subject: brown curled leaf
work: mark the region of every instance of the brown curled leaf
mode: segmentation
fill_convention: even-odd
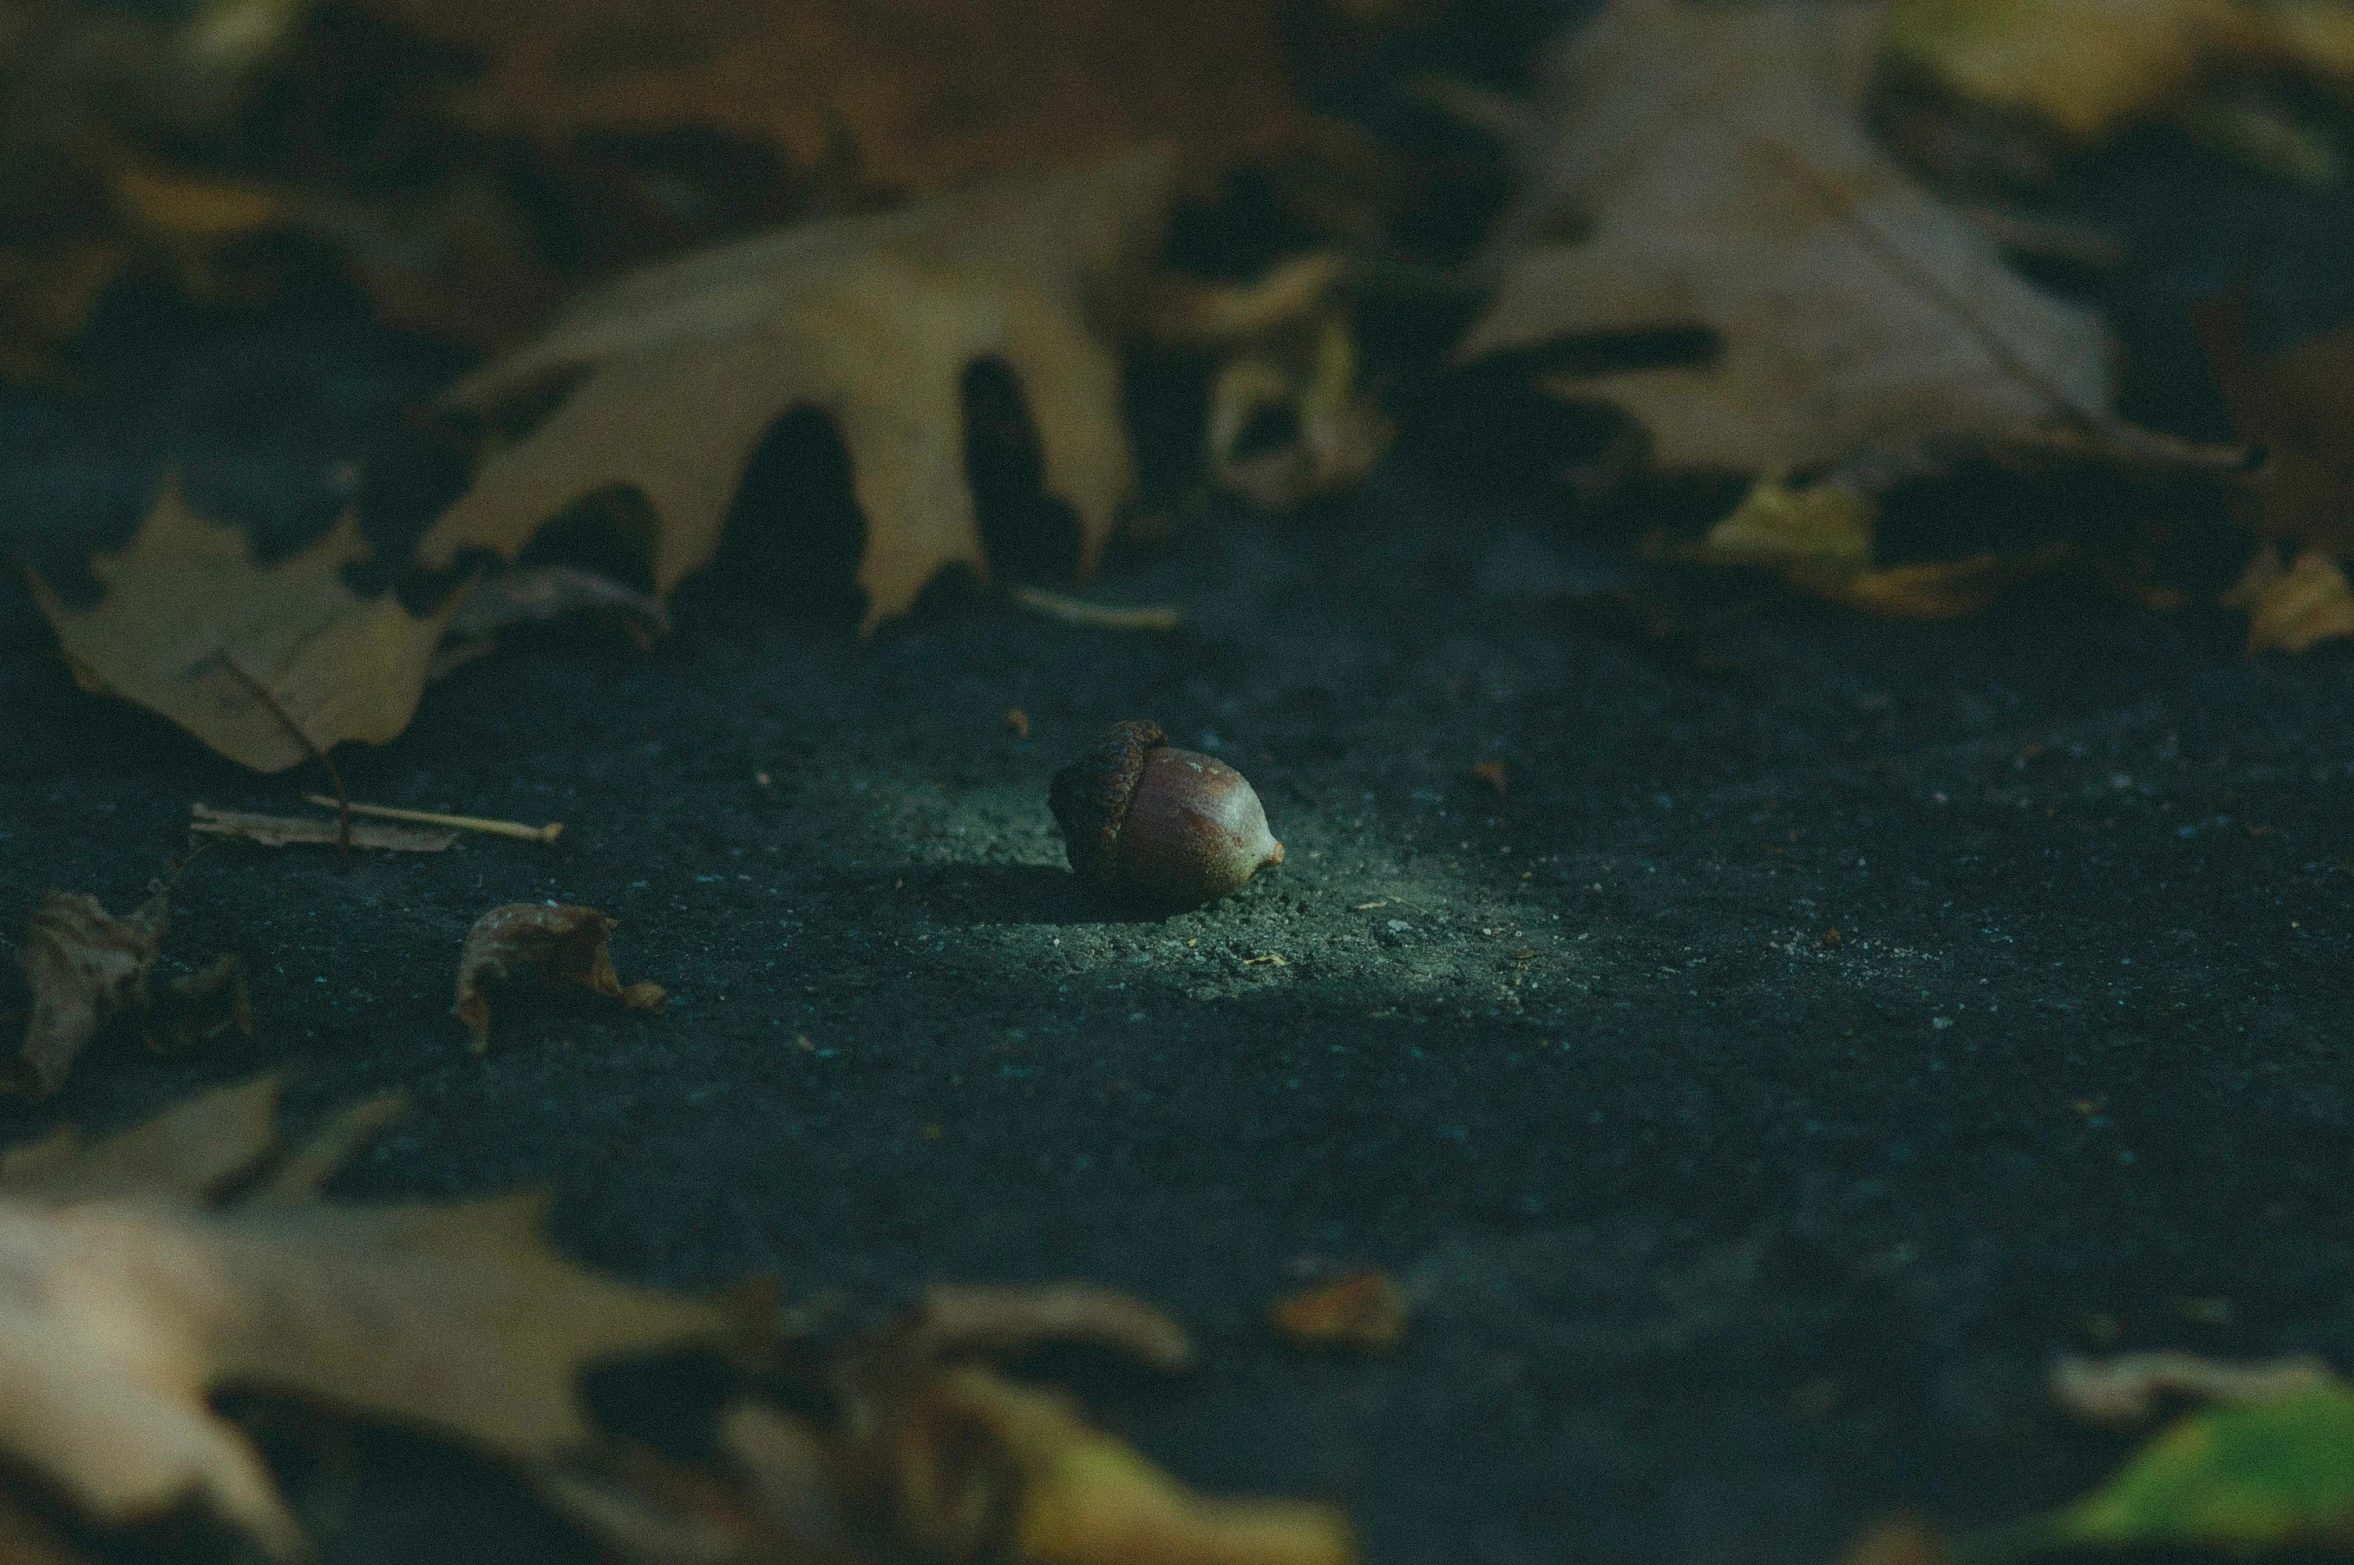
[[[151,1002],[147,983],[169,924],[168,892],[159,885],[143,905],[120,918],[109,914],[94,896],[51,891],[29,920],[17,960],[33,999],[20,1058],[0,1081],[0,1086],[38,1099],[63,1083],[78,1053],[104,1023],[125,1011],[144,1014]]]
[[[236,952],[223,953],[202,968],[174,977],[167,986],[164,999],[148,1022],[147,1043],[157,1053],[175,1053],[232,1031],[245,1038],[253,1037],[253,1018],[244,962]]]
[[[1283,1295],[1270,1311],[1271,1326],[1284,1339],[1301,1346],[1344,1349],[1373,1354],[1393,1354],[1404,1345],[1413,1305],[1405,1287],[1386,1271],[1365,1267]]]
[[[474,1051],[487,1049],[490,1011],[483,984],[535,972],[545,983],[573,983],[634,1010],[657,1011],[666,1003],[666,991],[656,983],[621,984],[608,948],[619,921],[595,909],[577,905],[509,904],[484,913],[469,932],[461,956],[453,1013],[472,1030]]]

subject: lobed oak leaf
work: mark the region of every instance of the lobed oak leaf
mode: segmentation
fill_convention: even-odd
[[[1044,177],[998,180],[897,212],[794,227],[646,271],[582,301],[538,341],[458,384],[445,407],[486,416],[563,391],[553,410],[517,443],[488,457],[471,487],[421,540],[420,560],[435,568],[477,549],[513,560],[543,525],[572,504],[617,491],[637,493],[655,518],[651,577],[658,596],[711,561],[746,461],[774,423],[794,408],[817,407],[832,417],[847,448],[868,538],[856,579],[867,595],[867,627],[905,611],[938,570],[959,562],[987,576],[962,439],[962,378],[978,360],[999,359],[1021,380],[1036,425],[1046,491],[1070,503],[1081,527],[1083,569],[1100,555],[1134,474],[1120,407],[1118,366],[1097,319],[1156,240],[1169,202],[1170,159],[1155,149]]]
[[[345,584],[341,572],[372,552],[349,516],[309,547],[271,566],[259,565],[243,532],[197,515],[168,482],[138,533],[122,549],[93,559],[92,571],[107,591],[93,607],[72,609],[36,574],[32,590],[84,688],[121,697],[167,717],[231,760],[261,772],[279,772],[348,739],[384,744],[402,732],[414,713],[437,642],[462,592],[426,616],[411,615],[392,594],[364,600]]]
[[[29,920],[17,959],[32,998],[22,1050],[0,1086],[38,1099],[62,1084],[83,1047],[106,1021],[126,1011],[144,1015],[150,1003],[148,982],[169,924],[169,894],[160,884],[142,906],[121,917],[108,914],[97,898],[85,894],[50,892]]]
[[[320,1148],[279,1159],[272,1079],[204,1093],[125,1133],[87,1145],[65,1132],[0,1159],[0,1261],[23,1282],[0,1305],[0,1450],[100,1527],[121,1527],[197,1499],[281,1558],[307,1553],[306,1541],[250,1442],[207,1399],[229,1384],[278,1389],[339,1409],[448,1433],[525,1467],[548,1465],[591,1441],[575,1380],[586,1364],[723,1338],[730,1326],[724,1308],[615,1283],[573,1267],[539,1237],[545,1200],[506,1198],[449,1206],[345,1207],[318,1200],[318,1184],[395,1106],[363,1103],[324,1133]]]
[[[865,176],[885,186],[928,192],[983,170],[1056,165],[1144,139],[1177,139],[1212,164],[1275,138],[1295,118],[1276,7],[1261,0],[1017,0],[977,8],[951,0],[520,0],[493,7],[453,0],[364,0],[368,10],[427,39],[479,54],[487,68],[451,105],[465,124],[562,145],[586,133],[663,132],[696,125],[783,150],[803,167],[821,164],[848,145]]]
[[[619,921],[595,909],[576,905],[510,904],[485,912],[470,929],[461,954],[453,1013],[473,1032],[472,1049],[479,1054],[488,1047],[489,1007],[483,984],[532,972],[551,984],[570,982],[635,1010],[659,1011],[667,999],[663,987],[648,981],[622,986],[610,956],[610,941]]]
[[[2058,422],[2110,425],[2106,336],[2091,315],[2047,296],[2005,268],[1993,246],[1876,148],[1858,113],[1878,44],[1878,7],[1828,0],[1700,5],[1681,0],[1617,0],[1563,47],[1554,65],[1554,110],[1533,132],[1525,186],[1489,255],[1497,295],[1456,351],[1461,360],[1558,340],[1708,328],[1722,346],[1713,362],[1620,370],[1556,382],[1551,389],[1619,404],[1645,425],[1660,463],[1761,473],[1794,471],[1939,433],[2002,436]],[[1584,239],[1549,237],[1581,224]]]

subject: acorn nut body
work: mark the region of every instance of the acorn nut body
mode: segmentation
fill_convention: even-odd
[[[1050,789],[1051,808],[1064,834],[1071,866],[1082,881],[1098,892],[1138,905],[1177,911],[1203,905],[1237,891],[1261,868],[1282,862],[1283,846],[1271,835],[1262,805],[1248,782],[1234,769],[1213,757],[1169,746],[1164,731],[1148,721],[1127,721],[1114,725],[1087,755],[1056,773]]]

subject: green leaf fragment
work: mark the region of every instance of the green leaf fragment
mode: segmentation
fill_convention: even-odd
[[[2179,1419],[2140,1451],[2101,1488],[2051,1517],[2035,1536],[2036,1546],[2174,1544],[2247,1548],[2296,1543],[2330,1542],[2354,1545],[2354,1389],[2330,1388],[2277,1403],[2214,1408]]]

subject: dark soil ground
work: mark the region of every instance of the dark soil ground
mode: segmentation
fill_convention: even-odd
[[[188,869],[167,958],[242,951],[254,971],[257,1036],[164,1061],[109,1033],[53,1101],[0,1110],[0,1138],[130,1121],[204,1084],[289,1066],[298,1113],[405,1086],[419,1107],[340,1182],[350,1198],[435,1197],[552,1183],[563,1244],[634,1279],[703,1288],[759,1271],[881,1311],[927,1280],[1097,1279],[1163,1302],[1200,1335],[1205,1367],[1169,1383],[1080,1356],[1051,1364],[1157,1457],[1203,1487],[1342,1497],[1379,1565],[1823,1561],[1867,1518],[1905,1506],[1959,1526],[2012,1519],[2086,1489],[2127,1447],[2061,1418],[2041,1382],[2059,1351],[2171,1345],[2236,1356],[2309,1349],[2354,1364],[2354,1089],[2344,1024],[2354,879],[2354,665],[2341,653],[2246,661],[2221,615],[2159,615],[2057,584],[1952,627],[1882,626],[1729,578],[1645,583],[1690,626],[1691,644],[1631,642],[1563,596],[1635,583],[1630,567],[1539,516],[1467,514],[1443,485],[1400,468],[1341,510],[1293,523],[1211,512],[1089,589],[1105,601],[1182,603],[1187,626],[1167,637],[1075,630],[954,592],[867,642],[777,611],[756,572],[726,569],[681,596],[677,633],[647,653],[593,627],[527,633],[436,687],[399,743],[340,756],[357,798],[568,825],[552,848],[472,837],[438,858],[219,848]],[[332,314],[217,330],[82,402],[19,395],[5,417],[9,537],[56,564],[128,532],[169,459],[203,509],[254,521],[279,547],[325,524],[374,432],[448,367]],[[127,908],[184,844],[190,802],[283,809],[315,776],[257,780],[145,714],[77,693],[26,599],[0,598],[0,919],[63,887]],[[1044,803],[1047,775],[1110,721],[1139,715],[1231,760],[1260,788],[1289,859],[1229,903],[1161,922],[1110,919],[1075,895]],[[448,1013],[459,942],[488,906],[540,897],[591,903],[621,918],[618,965],[675,992],[660,1018],[533,990],[504,994],[484,1058]],[[390,1441],[327,1539],[335,1561],[561,1558],[572,1547],[487,1472]],[[1270,1297],[1322,1267],[1390,1268],[1419,1304],[1409,1347],[1387,1362],[1297,1351],[1262,1324]],[[1489,758],[1508,767],[1508,798],[1470,774]]]

